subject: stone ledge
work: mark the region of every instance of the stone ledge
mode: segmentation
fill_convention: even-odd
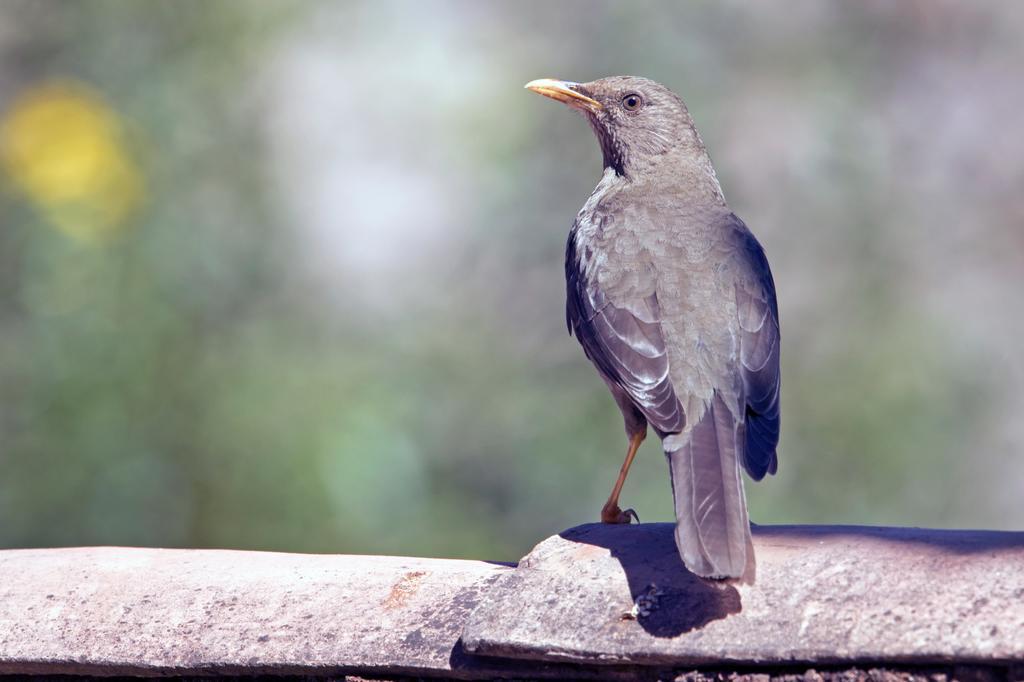
[[[815,667],[829,679],[880,679],[871,669],[933,681],[1019,679],[1024,659],[1024,533],[821,527],[760,527],[754,533],[760,568],[755,584],[715,584],[698,579],[681,568],[667,523],[635,526],[581,526],[542,542],[515,568],[495,563],[394,557],[303,555],[235,551],[87,548],[0,551],[0,674],[131,676],[357,676],[381,680],[398,677],[654,679],[690,675],[685,679],[787,679]],[[989,671],[965,677],[954,671]]]
[[[996,666],[1024,660],[1024,533],[860,527],[784,526],[754,528],[754,543],[759,566],[754,584],[707,582],[682,569],[669,523],[619,527],[594,524],[572,529],[539,544],[514,571],[500,576],[469,619],[462,640],[467,651],[490,656],[619,664],[741,666],[746,665],[809,666],[875,663],[922,664],[978,663]]]
[[[114,548],[79,548],[0,551],[0,673],[123,675],[215,674],[340,674],[348,671],[388,674],[452,674],[453,649],[466,616],[476,604],[483,590],[509,567],[482,562],[363,556],[326,556],[227,551]]]

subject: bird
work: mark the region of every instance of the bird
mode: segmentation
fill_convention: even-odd
[[[615,76],[583,83],[547,78],[530,81],[525,88],[567,105],[587,119],[600,144],[604,169],[599,182],[576,217],[568,236],[565,258],[567,326],[611,392],[623,416],[628,443],[625,460],[601,515],[602,523],[640,522],[633,510],[621,511],[618,499],[633,460],[650,427],[660,438],[669,466],[674,501],[676,546],[687,570],[709,579],[751,578],[755,562],[741,466],[754,481],[776,473],[780,422],[780,325],[774,280],[762,246],[739,217],[730,210],[705,147],[683,100],[665,86],[643,77]]]

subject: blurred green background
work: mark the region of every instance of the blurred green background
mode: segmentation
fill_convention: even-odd
[[[601,172],[598,147],[583,120],[521,88],[542,75],[582,80],[623,73],[650,76],[686,99],[714,159],[728,199],[765,245],[775,271],[783,324],[783,429],[778,476],[748,487],[752,518],[761,523],[856,523],[1014,528],[1024,527],[1024,359],[1024,125],[1024,4],[1013,2],[602,3],[110,1],[5,0],[0,15],[0,546],[126,544],[516,559],[544,536],[597,517],[625,451],[622,423],[612,399],[564,327],[562,257],[566,231]],[[672,518],[667,470],[655,439],[647,440],[622,497],[646,521]]]

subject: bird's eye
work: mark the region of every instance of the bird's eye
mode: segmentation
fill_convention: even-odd
[[[643,101],[640,95],[633,93],[624,96],[621,101],[623,108],[628,111],[636,111],[643,105]]]

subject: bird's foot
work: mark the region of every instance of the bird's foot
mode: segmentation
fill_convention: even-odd
[[[608,524],[628,524],[635,520],[639,525],[640,521],[638,515],[632,508],[622,511],[617,504],[606,504],[601,511],[601,522]]]

